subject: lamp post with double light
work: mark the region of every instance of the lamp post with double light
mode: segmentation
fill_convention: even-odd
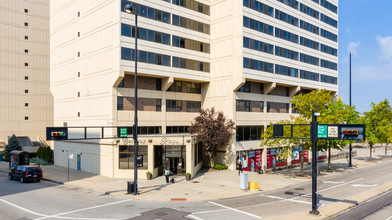
[[[132,3],[129,3],[124,6],[124,11],[129,14],[132,14],[133,11],[135,15],[135,65],[134,86],[134,97],[135,101],[134,110],[134,123],[133,128],[134,150],[134,189],[133,194],[136,195],[138,194],[138,190],[137,183],[138,185],[137,174],[137,164],[138,142],[138,117],[137,113],[138,109],[137,89],[138,84],[137,79],[137,63],[138,59],[137,38],[137,29],[138,15],[136,10],[135,7],[133,7]],[[132,51],[131,54],[132,56]]]

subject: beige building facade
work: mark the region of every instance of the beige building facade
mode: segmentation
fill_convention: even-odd
[[[1,1],[0,4],[0,107],[0,142],[8,142],[8,138],[14,134],[17,136],[29,136],[31,140],[37,141],[38,136],[45,140],[46,131],[46,127],[53,125],[53,97],[50,91],[49,69],[50,67],[49,62],[50,58],[49,53],[49,0],[19,0],[17,1]]]
[[[337,25],[338,17],[337,0],[268,0],[264,1],[250,0],[140,0],[128,1],[124,0],[70,1],[51,0],[50,18],[51,90],[54,96],[54,126],[117,126],[132,127],[134,118],[135,15],[123,12],[124,4],[133,2],[138,14],[138,114],[139,134],[146,140],[152,139],[146,146],[148,158],[147,169],[156,176],[161,174],[162,167],[169,166],[174,169],[180,163],[185,172],[196,174],[203,161],[198,157],[199,141],[187,134],[187,129],[200,109],[215,107],[236,123],[236,133],[229,147],[219,151],[219,162],[228,163],[233,170],[237,156],[245,157],[251,168],[259,159],[267,167],[271,152],[259,143],[260,136],[269,123],[289,118],[296,110],[289,102],[294,95],[318,89],[326,89],[337,95],[338,32]],[[55,158],[63,158],[67,150],[80,155],[81,163],[73,162],[76,168],[113,177],[130,177],[133,172],[133,157],[129,149],[133,146],[132,142],[113,139],[97,141],[55,141]],[[99,166],[109,167],[109,171],[102,172],[89,162],[92,155],[98,156],[106,153],[108,159],[102,159]],[[185,135],[190,142],[175,141],[176,144],[162,145],[159,140],[166,137],[181,140]],[[56,163],[65,166],[65,160],[55,159]],[[129,128],[127,139],[132,139],[132,132]],[[127,165],[122,164],[127,159]]]

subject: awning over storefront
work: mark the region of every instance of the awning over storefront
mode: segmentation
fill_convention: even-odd
[[[252,141],[243,141],[237,142],[235,143],[236,149],[236,151],[243,151],[250,150],[261,149],[260,142],[261,144],[260,140],[256,140]]]

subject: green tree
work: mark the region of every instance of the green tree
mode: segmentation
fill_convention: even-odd
[[[355,107],[350,107],[349,105],[345,104],[340,100],[335,101],[330,103],[327,108],[320,116],[318,120],[319,124],[335,124],[348,123],[346,124],[358,123],[359,118],[359,114],[355,111]],[[339,140],[327,139],[319,139],[318,144],[319,148],[324,149],[328,151],[328,169],[331,169],[331,149],[342,150],[346,145],[350,143],[350,141]]]
[[[189,128],[189,132],[192,134],[196,134],[198,140],[201,140],[210,160],[210,166],[214,165],[214,161],[218,147],[226,147],[230,141],[234,133],[235,125],[231,119],[226,119],[222,111],[217,111],[213,108],[209,109],[201,109],[199,116],[196,117]]]
[[[390,135],[392,134],[391,128],[392,122],[392,110],[388,100],[386,99],[376,105],[373,101],[371,104],[372,109],[368,112],[364,112],[364,117],[362,117],[362,121],[366,126],[366,138],[370,147],[370,160],[372,160],[372,155],[371,155],[373,144],[381,144],[385,143],[385,155],[387,155],[387,144],[392,142]]]
[[[11,151],[16,150],[21,150],[21,147],[18,141],[17,140],[16,135],[15,137],[14,133],[8,141],[8,143],[5,147],[4,156],[4,160],[9,161],[10,159],[10,155],[9,155]]]
[[[312,117],[312,111],[315,111],[321,114],[322,114],[328,109],[328,105],[332,102],[332,98],[331,93],[324,89],[322,90],[313,90],[312,92],[305,94],[300,94],[293,97],[292,103],[295,107],[300,115],[307,120],[311,121]]]

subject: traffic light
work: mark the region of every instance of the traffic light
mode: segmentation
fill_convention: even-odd
[[[54,137],[60,137],[65,136],[65,133],[63,132],[51,132],[51,136]]]
[[[358,130],[352,129],[354,130],[344,130],[344,135],[349,136],[358,136],[359,133]]]

